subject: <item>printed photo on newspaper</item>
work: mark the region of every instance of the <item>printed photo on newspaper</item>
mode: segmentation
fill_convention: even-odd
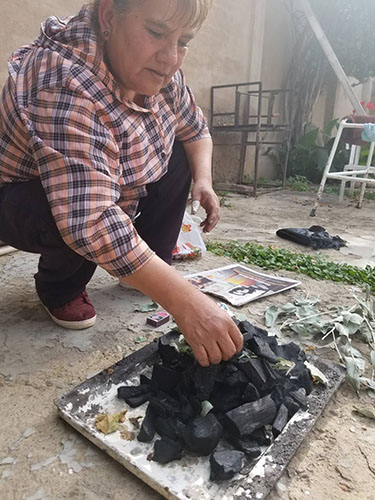
[[[233,264],[227,266],[207,271],[197,273],[185,276],[191,283],[205,293],[219,297],[227,301],[234,306],[241,306],[251,301],[270,295],[278,293],[296,286],[300,285],[299,281],[286,278],[281,278],[257,272],[245,266],[238,264]]]

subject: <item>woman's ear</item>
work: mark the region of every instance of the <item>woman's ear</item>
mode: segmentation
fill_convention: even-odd
[[[100,30],[102,34],[106,32],[106,33],[110,34],[112,31],[114,26],[115,14],[114,9],[113,0],[101,0],[98,10],[98,19]]]

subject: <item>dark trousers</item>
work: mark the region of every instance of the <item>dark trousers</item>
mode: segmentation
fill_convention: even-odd
[[[49,308],[59,307],[69,302],[83,291],[95,272],[96,264],[87,260],[69,248],[62,239],[52,216],[45,193],[39,180],[8,184],[0,189],[0,240],[20,250],[41,254],[35,279],[36,289],[41,301]],[[174,146],[167,173],[156,183],[148,185],[147,190],[148,195],[140,200],[138,209],[139,215],[134,223],[138,233],[158,256],[170,265],[172,258],[172,251],[177,240],[182,221],[191,182],[191,176],[185,152],[181,142],[176,141]]]

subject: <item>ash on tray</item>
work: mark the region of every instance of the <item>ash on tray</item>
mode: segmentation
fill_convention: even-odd
[[[289,420],[300,408],[306,409],[306,397],[311,392],[313,384],[310,372],[304,363],[306,359],[305,353],[294,343],[279,345],[275,337],[268,336],[267,332],[245,321],[237,324],[244,336],[244,350],[230,360],[206,368],[199,366],[190,352],[178,352],[178,332],[159,339],[158,349],[161,361],[153,365],[151,378],[141,375],[139,385],[118,387],[118,397],[125,400],[130,407],[135,408],[148,401],[147,411],[138,435],[138,441],[151,442],[157,433],[161,438],[155,441],[153,459],[163,464],[180,459],[184,454],[210,456],[211,480],[228,480],[261,454],[261,446],[268,445],[280,434]]]

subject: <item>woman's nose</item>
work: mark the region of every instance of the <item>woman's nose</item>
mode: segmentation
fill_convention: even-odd
[[[169,44],[166,44],[158,51],[157,56],[158,62],[172,66],[176,65],[178,62],[178,51],[177,44],[173,44],[167,43]]]

